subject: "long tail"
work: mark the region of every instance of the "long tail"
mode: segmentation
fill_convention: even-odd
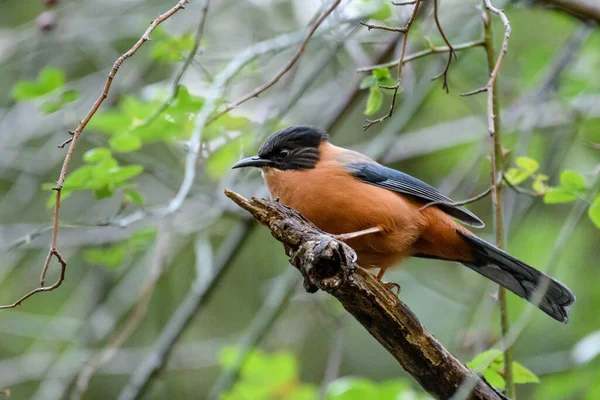
[[[471,245],[475,252],[475,261],[462,263],[473,270],[504,287],[519,296],[527,300],[538,307],[547,314],[560,322],[568,323],[569,307],[575,300],[574,294],[562,283],[528,265],[489,243],[467,233],[457,230],[459,234]]]

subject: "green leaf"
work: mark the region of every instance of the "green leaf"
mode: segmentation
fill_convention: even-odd
[[[39,77],[39,83],[45,92],[45,93],[49,93],[62,87],[66,83],[66,78],[64,72],[60,69],[53,67],[46,67],[40,72]]]
[[[184,60],[184,53],[185,53],[192,49],[194,42],[194,37],[191,33],[187,33],[179,37],[169,37],[162,39],[155,44],[151,53],[151,57],[156,60],[166,62],[175,62]]]
[[[571,191],[576,193],[580,193],[584,191],[586,186],[585,179],[579,173],[570,170],[566,170],[561,173],[560,180],[561,186]]]
[[[48,115],[58,111],[62,108],[62,103],[56,100],[49,100],[44,102],[43,102],[41,106],[43,114]]]
[[[370,87],[370,94],[368,98],[366,107],[365,111],[365,115],[373,115],[379,111],[383,103],[383,94],[381,89],[376,86]]]
[[[139,165],[127,165],[129,166],[111,168],[108,172],[111,179],[111,182],[116,183],[121,183],[138,175],[143,172],[143,166]]]
[[[61,97],[61,101],[64,105],[65,104],[76,101],[79,97],[79,92],[71,89],[72,90],[67,90],[62,93]]]
[[[498,371],[487,369],[483,374],[486,380],[493,386],[498,389],[504,389],[505,387],[505,380],[503,376],[498,373]]]
[[[557,187],[555,188],[550,188],[545,192],[544,199],[544,203],[549,204],[568,203],[573,201],[577,199],[578,195],[573,193],[569,190],[562,187]]]
[[[144,198],[142,194],[136,191],[129,189],[124,191],[124,196],[125,200],[129,202],[136,203],[142,206],[144,205]]]
[[[94,192],[96,199],[100,200],[100,199],[112,197],[114,193],[114,188],[107,186],[97,189]]]
[[[19,81],[12,87],[12,97],[18,101],[22,101],[32,99],[41,96],[45,94],[43,90],[36,81]]]
[[[588,216],[597,227],[600,228],[600,196],[594,200],[594,201],[588,210]]]
[[[246,152],[253,141],[253,136],[246,134],[230,141],[219,148],[214,152],[210,156],[207,160],[205,166],[205,171],[210,178],[217,180],[221,178],[225,172],[229,170],[232,164],[238,159],[240,154]]]
[[[379,81],[383,79],[386,79],[391,77],[390,70],[387,68],[378,68],[372,71],[372,75]]]
[[[410,395],[414,393],[409,382],[402,380],[394,380],[381,383],[377,389],[377,393],[374,399],[381,400],[394,400],[406,398],[411,398]]]
[[[376,20],[383,21],[391,17],[392,13],[390,5],[386,4],[383,4],[381,8],[370,16],[371,18]]]
[[[360,85],[359,88],[362,89],[370,88],[371,87],[378,84],[378,82],[377,78],[373,75],[369,75],[362,80]]]
[[[92,129],[111,134],[119,133],[128,130],[132,123],[132,119],[118,110],[109,110],[97,114],[91,119],[88,125]]]
[[[72,190],[81,190],[87,188],[88,183],[92,180],[93,172],[94,167],[87,165],[78,168],[73,171],[68,175],[64,182],[63,189]]]
[[[497,349],[490,349],[483,352],[474,357],[467,365],[470,368],[476,372],[483,373],[487,369],[493,364],[498,366],[498,360],[500,360],[500,368],[503,358],[503,354],[501,350]]]
[[[112,152],[107,148],[103,147],[99,147],[87,151],[83,156],[84,161],[90,163],[94,163],[108,158],[112,158]]]
[[[138,150],[142,147],[142,142],[137,136],[127,133],[123,133],[125,134],[114,135],[109,141],[110,146],[116,151],[121,152],[130,152]]]
[[[376,385],[372,382],[366,379],[362,378],[345,377],[337,379],[329,384],[326,393],[325,400],[353,400],[376,399],[377,391]]]
[[[122,264],[126,256],[126,249],[124,245],[116,245],[109,248],[103,249],[92,249],[84,251],[84,260],[90,264],[103,265],[107,267],[112,268],[116,267]]]
[[[540,383],[539,378],[535,374],[525,367],[517,362],[512,362],[513,372],[513,376],[514,382],[519,384],[522,383]]]
[[[505,174],[506,179],[513,185],[517,185],[528,179],[531,175],[531,173],[530,173],[525,170],[517,168],[509,168],[507,172]]]
[[[527,157],[517,157],[515,161],[516,165],[530,174],[532,174],[538,170],[539,168],[539,164],[535,159]]]

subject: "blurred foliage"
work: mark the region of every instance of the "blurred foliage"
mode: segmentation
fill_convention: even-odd
[[[84,354],[102,347],[126,322],[146,280],[149,262],[156,251],[156,220],[150,211],[169,203],[181,185],[190,137],[214,76],[250,45],[304,28],[323,2],[298,1],[212,1],[200,51],[176,89],[172,82],[193,47],[202,1],[193,2],[154,32],[151,41],[121,67],[107,99],[86,128],[73,156],[64,187],[59,244],[68,261],[67,277],[61,289],[29,299],[24,307],[0,314],[0,389],[16,398],[46,399],[70,387]],[[333,143],[358,149],[437,187],[459,201],[489,187],[484,96],[461,97],[457,94],[481,87],[488,77],[485,56],[477,49],[462,51],[450,69],[450,96],[429,80],[443,68],[446,55],[425,56],[406,65],[393,117],[363,133],[364,116],[388,110],[395,78],[395,68],[380,68],[363,77],[356,73],[394,34],[352,25],[350,30],[336,19],[334,27],[311,40],[298,64],[269,91],[203,128],[196,180],[183,208],[173,217],[172,254],[154,292],[145,319],[114,360],[92,378],[86,398],[115,398],[175,312],[198,273],[226,257],[217,250],[240,225],[221,194],[225,186],[252,197],[264,188],[257,172],[228,172],[239,157],[252,155],[268,133],[294,123],[320,126],[335,119],[331,132]],[[600,143],[600,32],[596,27],[560,75],[551,82],[548,96],[511,109],[524,96],[536,90],[582,22],[565,14],[508,2],[504,6],[514,30],[499,80],[504,147],[515,156],[504,176],[544,202],[504,189],[508,252],[536,267],[550,266],[577,295],[569,325],[561,327],[538,312],[514,344],[516,374],[519,384],[519,398],[537,400],[600,399],[600,353],[597,268],[600,246],[600,195],[588,198],[600,151],[591,145]],[[136,42],[151,20],[174,4],[172,0],[86,1],[0,2],[0,87],[5,101],[0,107],[0,233],[7,248],[0,261],[0,291],[3,303],[13,301],[36,284],[47,250],[51,210],[45,207],[66,150],[56,148],[97,98],[116,57]],[[237,351],[231,347],[216,353],[246,329],[263,304],[269,281],[287,267],[285,254],[266,229],[250,229],[247,238],[225,254],[233,259],[211,298],[202,305],[170,356],[171,363],[154,379],[146,398],[202,398]],[[390,270],[386,278],[402,284],[402,298],[442,344],[500,388],[504,384],[501,353],[486,349],[498,339],[497,312],[484,280],[460,266],[433,260],[409,259],[402,270]],[[297,294],[269,332],[244,364],[239,379],[223,399],[317,399],[333,336],[341,335],[327,309],[342,307],[318,295]],[[394,359],[353,320],[343,331],[344,349],[338,378],[325,387],[325,399],[429,399],[405,373]],[[297,45],[253,59],[233,78],[216,104],[219,108],[268,80],[289,58]],[[453,45],[481,37],[479,1],[440,2],[440,19]],[[399,27],[412,7],[394,7],[386,0],[353,0],[332,14],[331,18],[353,18],[369,10],[360,20]],[[444,42],[426,11],[418,17],[409,36],[407,55]],[[587,216],[578,223],[559,260],[547,260],[570,209],[583,198],[588,201]],[[480,236],[492,238],[490,204],[484,200],[467,206],[488,223]],[[510,319],[520,319],[526,302],[509,294]],[[497,50],[502,39],[502,23],[492,18]],[[127,212],[139,213],[143,218],[129,227]],[[349,94],[358,88],[361,95],[350,101]],[[381,62],[398,56],[389,52]]]

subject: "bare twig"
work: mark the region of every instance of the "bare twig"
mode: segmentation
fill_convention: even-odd
[[[512,184],[505,174],[502,174],[503,181],[507,184],[507,186],[516,192],[520,194],[523,194],[532,197],[538,197],[539,195],[538,193],[522,188]]]
[[[600,22],[600,4],[595,0],[534,0],[534,3],[555,7],[568,13],[576,16],[584,20],[591,20],[596,22]]]
[[[373,125],[381,122],[392,116],[398,91],[402,80],[402,72],[406,50],[409,31],[418,13],[421,0],[416,0],[414,8],[412,13],[404,28],[403,39],[399,61],[397,67],[396,83],[390,106],[387,114],[377,119],[373,120],[366,119],[362,130],[366,130]]]
[[[355,254],[351,248],[318,229],[295,211],[279,203],[253,198],[248,200],[233,192],[227,190],[225,194],[237,204],[251,213],[255,219],[270,229],[274,237],[282,243],[291,262],[301,273],[304,278],[304,287],[309,292],[324,291],[337,298],[347,311],[359,321],[424,389],[439,398],[449,399],[464,380],[473,379],[477,381],[475,388],[471,394],[471,399],[503,399],[501,395],[447,351],[436,339],[427,332],[414,315],[387,287],[366,270],[356,267],[353,261]]]
[[[57,183],[54,189],[56,193],[51,241],[50,248],[44,264],[42,268],[39,287],[28,293],[12,304],[0,306],[0,309],[13,308],[19,305],[26,299],[40,292],[52,291],[60,286],[64,280],[66,268],[66,263],[57,248],[57,239],[59,227],[59,217],[61,202],[61,194],[67,171],[72,155],[75,149],[79,138],[82,132],[107,97],[114,78],[123,62],[128,58],[134,55],[141,46],[146,42],[150,40],[150,35],[157,26],[185,7],[189,0],[179,0],[176,5],[153,20],[151,24],[140,38],[128,51],[123,54],[115,61],[106,81],[102,92],[91,108],[85,116],[80,122],[76,129],[70,132],[72,136],[69,147],[62,166]],[[61,265],[61,270],[59,278],[52,286],[44,287],[47,272],[53,257],[55,256]]]
[[[503,163],[502,146],[500,132],[500,114],[497,90],[497,81],[502,62],[507,51],[511,32],[511,26],[504,12],[494,7],[490,0],[484,0],[486,10],[484,14],[484,34],[487,59],[490,76],[487,86],[487,104],[488,130],[490,137],[490,174],[492,205],[494,210],[495,233],[496,245],[503,249],[504,235],[502,200],[502,178],[498,179],[498,175],[503,169]],[[511,346],[505,344],[503,345],[504,357],[504,375],[507,391],[507,396],[513,400],[516,396],[513,377]],[[491,17],[490,12],[499,16],[505,28],[505,33],[502,47],[496,60],[493,44]],[[508,334],[509,328],[506,294],[506,289],[500,285],[498,293],[498,300],[500,308],[501,322],[501,331],[503,338]]]
[[[447,46],[449,55],[447,63],[442,73],[432,79],[433,81],[443,76],[443,84],[442,88],[449,94],[449,89],[447,80],[447,76],[452,59],[453,55],[457,59],[456,53],[453,47],[446,36],[444,31],[439,21],[438,14],[438,0],[434,0],[434,19],[439,32]]]
[[[268,82],[232,103],[226,106],[225,109],[214,116],[207,122],[209,124],[223,115],[231,111],[252,98],[257,97],[262,93],[270,88],[278,82],[293,66],[298,60],[304,51],[309,41],[317,29],[322,23],[334,10],[340,4],[341,0],[334,0],[330,7],[318,18],[314,22],[310,27],[306,36],[294,55],[282,69]]]
[[[360,24],[368,28],[369,31],[373,29],[380,30],[382,30],[394,32],[406,33],[408,28],[404,27],[400,27],[400,28],[395,27],[391,27],[384,25],[379,25],[366,23],[361,21]]]
[[[431,46],[429,48],[406,56],[404,57],[403,62],[405,64],[410,61],[424,57],[431,54],[436,54],[450,52],[450,48],[446,46],[439,46],[435,47]],[[381,68],[387,68],[397,66],[400,62],[400,58],[386,63],[357,68],[357,72],[366,72]],[[484,45],[484,38],[478,40],[455,45],[452,48],[454,52]]]

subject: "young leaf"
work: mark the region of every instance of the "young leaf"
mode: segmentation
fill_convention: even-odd
[[[108,172],[110,177],[111,182],[116,183],[121,183],[138,175],[143,172],[143,166],[139,165],[127,165],[129,166],[111,168]]]
[[[71,89],[72,90],[67,90],[62,93],[61,96],[61,101],[64,105],[65,104],[75,101],[79,98],[79,92]]]
[[[89,163],[93,163],[98,162],[107,158],[112,158],[112,152],[107,148],[103,147],[99,147],[87,151],[83,156],[84,161]]]
[[[45,93],[49,93],[64,86],[66,79],[64,72],[60,69],[53,67],[46,67],[40,72],[38,81],[40,85],[43,89]]]
[[[19,81],[12,87],[12,97],[17,101],[22,101],[32,99],[41,96],[45,94],[43,90],[36,81]]]
[[[136,191],[129,189],[124,191],[124,196],[125,200],[134,203],[136,203],[142,206],[144,205],[144,198],[142,194]]]
[[[483,373],[483,374],[485,378],[490,384],[496,388],[500,389],[504,389],[505,387],[505,380],[503,376],[499,374],[499,372],[494,370],[488,369]]]
[[[378,81],[376,77],[373,75],[369,75],[362,80],[360,85],[359,87],[360,89],[364,89],[369,88],[375,85],[377,85]]]
[[[538,194],[540,195],[545,193],[548,189],[548,187],[545,183],[546,180],[548,180],[548,176],[541,174],[537,174],[532,185],[533,190]]]
[[[366,107],[365,111],[365,115],[371,115],[377,113],[380,109],[382,105],[383,101],[383,94],[380,88],[376,86],[372,86],[370,89],[370,94],[368,98]]]
[[[513,370],[513,378],[515,383],[539,383],[540,381],[538,377],[535,374],[525,367],[517,362],[512,362]]]
[[[522,169],[530,173],[531,174],[535,172],[539,169],[539,164],[535,159],[527,157],[517,157],[515,161],[516,165]]]
[[[588,216],[597,227],[600,228],[600,196],[597,196],[591,206],[589,207],[588,212]]]
[[[379,81],[383,79],[386,79],[391,77],[390,70],[387,68],[378,68],[372,71],[372,75]]]
[[[528,179],[531,175],[530,173],[525,170],[518,168],[509,168],[507,172],[505,174],[505,178],[513,185],[517,185]]]
[[[135,151],[141,148],[143,142],[136,136],[131,134],[123,133],[125,134],[114,135],[109,141],[110,146],[116,151],[121,152],[130,152]]]
[[[329,384],[326,394],[326,400],[352,400],[375,399],[377,392],[377,388],[374,383],[364,378],[345,377],[337,379]]]
[[[497,349],[490,349],[475,356],[471,361],[467,363],[467,366],[476,372],[483,373],[487,369],[493,364],[502,364],[503,354],[501,350]],[[497,362],[500,361],[500,363]]]
[[[545,193],[544,198],[544,202],[547,204],[570,203],[578,198],[578,196],[569,190],[562,187],[557,187],[555,188],[549,188]]]
[[[561,186],[571,191],[576,193],[581,192],[585,189],[586,185],[585,180],[580,174],[574,171],[566,170],[561,173],[560,180]]]

